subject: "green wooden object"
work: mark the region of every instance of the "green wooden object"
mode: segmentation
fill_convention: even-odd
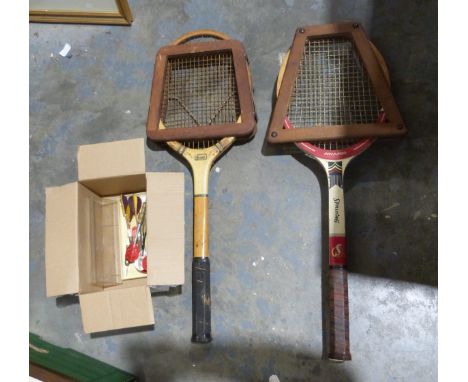
[[[29,333],[29,362],[80,382],[130,382],[137,381],[136,376],[76,351],[69,349],[59,347],[42,340],[37,334]]]

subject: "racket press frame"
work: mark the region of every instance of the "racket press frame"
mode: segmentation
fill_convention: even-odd
[[[399,110],[379,62],[378,54],[367,38],[363,29],[359,23],[341,23],[315,26],[301,27],[296,30],[279,92],[273,111],[266,137],[268,143],[273,144],[294,142],[338,140],[352,138],[387,138],[403,136],[407,133],[407,129],[403,121]],[[298,75],[305,44],[309,38],[315,39],[343,37],[352,41],[359,55],[368,74],[376,95],[380,102],[386,114],[386,123],[355,124],[349,125],[330,125],[288,129],[284,128],[284,120],[287,115],[290,99],[292,95],[296,79]]]
[[[179,41],[175,41],[170,45],[160,48],[156,56],[147,124],[147,136],[151,139],[158,142],[210,139],[217,139],[225,137],[234,137],[238,139],[248,139],[255,135],[256,129],[256,117],[248,65],[248,59],[244,47],[240,41],[230,39],[187,43],[188,44],[176,45]],[[240,109],[240,117],[237,122],[196,126],[180,128],[166,128],[160,122],[163,103],[165,74],[169,58],[203,54],[204,53],[230,52],[232,56]]]

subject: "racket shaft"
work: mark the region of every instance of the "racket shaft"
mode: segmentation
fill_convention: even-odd
[[[208,251],[208,196],[204,195],[200,196],[195,195],[194,198],[194,229],[193,258],[204,258],[209,256]]]
[[[329,283],[329,296],[330,338],[329,358],[342,361],[351,359],[349,339],[349,319],[348,286],[346,264],[347,260],[346,255],[345,214],[343,184],[343,171],[341,162],[328,162],[328,169],[329,191],[329,273],[328,277]]]
[[[210,283],[210,264],[208,254],[208,195],[194,196],[194,247],[192,269],[192,342],[197,343],[206,343],[211,342],[211,306]]]

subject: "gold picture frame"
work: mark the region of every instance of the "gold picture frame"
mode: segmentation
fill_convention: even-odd
[[[64,23],[87,24],[100,24],[123,25],[130,26],[133,21],[133,16],[127,0],[96,0],[92,1],[88,0],[29,0],[29,22],[40,23]]]

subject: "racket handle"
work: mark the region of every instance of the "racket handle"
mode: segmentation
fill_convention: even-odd
[[[343,267],[330,267],[329,272],[329,288],[330,338],[329,359],[341,361],[351,360],[349,336],[349,316],[348,293],[348,289],[347,270]]]
[[[210,263],[208,257],[194,257],[192,264],[192,322],[193,328],[191,341],[195,343],[208,343],[212,341],[211,332],[211,308],[210,285]]]

